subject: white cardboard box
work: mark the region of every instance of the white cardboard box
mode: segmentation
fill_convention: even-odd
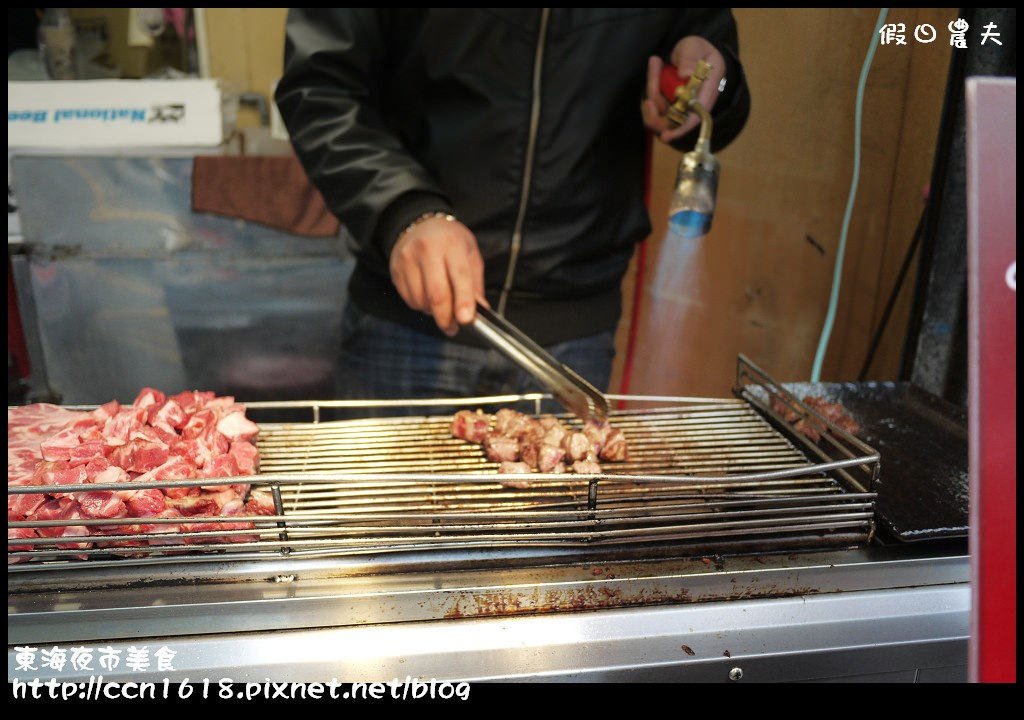
[[[164,80],[106,80],[19,82],[8,82],[8,148],[59,149],[111,149],[188,147],[192,148],[217,147],[225,140],[222,116],[222,93],[215,79],[168,79]]]

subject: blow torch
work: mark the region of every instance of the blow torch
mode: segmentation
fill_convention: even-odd
[[[718,182],[719,164],[710,151],[710,141],[713,123],[709,113],[698,100],[698,93],[712,67],[708,63],[700,60],[690,78],[680,78],[676,67],[666,63],[663,69],[660,80],[661,91],[671,103],[666,115],[667,124],[672,128],[678,127],[686,121],[691,111],[697,113],[700,118],[699,136],[694,149],[684,154],[679,162],[673,195],[669,207],[669,227],[672,232],[684,238],[696,238],[705,235],[710,229],[713,215]]]

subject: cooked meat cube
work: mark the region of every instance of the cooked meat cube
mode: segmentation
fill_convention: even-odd
[[[620,430],[616,428],[612,428],[607,434],[604,443],[599,452],[600,459],[610,462],[621,462],[628,459],[628,449],[624,433]]]
[[[527,442],[538,443],[542,442],[546,432],[540,424],[531,418],[530,423],[521,427],[521,431],[518,438],[522,442]]]
[[[777,396],[773,396],[771,402],[772,409],[783,417],[786,422],[791,424],[795,422],[799,419],[799,415]]]
[[[541,444],[534,442],[520,444],[520,460],[528,465],[532,468],[537,469],[539,465],[539,460],[541,448]]]
[[[505,435],[509,434],[507,429],[511,423],[523,414],[510,408],[500,408],[494,416],[495,422],[495,431],[500,434]]]
[[[551,414],[547,414],[540,416],[536,421],[546,430],[552,427],[561,426],[560,420],[555,416]]]
[[[562,447],[566,452],[567,456],[574,461],[582,460],[588,457],[592,452],[592,446],[590,441],[584,433],[580,432],[571,432],[564,437],[562,443]]]
[[[832,423],[852,434],[859,433],[861,429],[858,423],[849,416],[842,404],[827,401],[823,396],[807,396],[802,399],[805,404]],[[793,424],[794,430],[806,436],[816,443],[820,441],[822,433],[828,432],[828,426],[812,416],[804,420],[794,411],[787,406],[777,397],[773,397],[771,403],[772,409],[781,414],[786,421]]]
[[[498,473],[503,474],[528,474],[532,473],[532,469],[526,463],[520,462],[503,462],[499,467]],[[526,480],[506,480],[501,482],[501,486],[517,489],[528,489],[530,486],[530,482]]]
[[[861,432],[861,428],[858,423],[848,416],[845,415],[834,421],[836,425],[851,434],[855,435]]]
[[[555,468],[561,464],[564,472],[564,465],[562,462],[565,455],[565,450],[560,447],[548,445],[540,445],[537,462],[537,469],[543,473],[549,473],[556,472]]]
[[[556,424],[547,426],[544,434],[541,440],[543,444],[554,446],[560,446],[566,435],[569,434],[569,430],[556,420]]]
[[[495,462],[513,462],[519,460],[519,444],[517,440],[496,433],[492,433],[486,437],[483,444],[488,460]]]
[[[801,419],[794,424],[794,429],[798,432],[808,437],[811,441],[816,443],[820,441],[821,435],[807,420]]]
[[[539,439],[543,434],[543,429],[537,420],[523,413],[503,407],[495,414],[495,432],[508,437],[531,442]]]
[[[549,471],[552,474],[563,474],[567,472],[567,469],[565,463],[560,461]]]
[[[455,414],[450,427],[451,434],[455,437],[475,443],[482,443],[490,431],[490,417],[479,410],[475,412],[468,410],[460,410]]]
[[[808,396],[803,400],[807,405],[841,428],[853,434],[860,432],[860,425],[848,415],[843,405],[839,403],[826,401],[825,398],[818,396]]]
[[[588,420],[584,427],[583,432],[590,441],[593,449],[593,454],[600,454],[607,440],[608,435],[612,428],[606,421]]]
[[[602,469],[598,462],[589,459],[585,460],[578,460],[573,463],[572,467],[572,471],[577,474],[598,474],[602,473]]]
[[[543,428],[532,418],[526,415],[522,415],[509,423],[506,429],[506,436],[518,439],[530,441],[536,440],[543,436]]]

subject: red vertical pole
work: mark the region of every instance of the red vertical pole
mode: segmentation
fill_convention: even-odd
[[[966,126],[968,225],[969,405],[970,541],[972,600],[969,652],[969,679],[974,682],[1016,682],[1016,421],[1016,78],[972,78],[966,80]]]

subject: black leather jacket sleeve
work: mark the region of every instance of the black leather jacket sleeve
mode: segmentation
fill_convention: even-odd
[[[286,31],[285,66],[283,76],[275,91],[275,99],[290,134],[295,149],[308,174],[320,188],[331,188],[323,194],[328,205],[362,246],[375,240],[383,244],[386,257],[395,238],[410,221],[428,211],[452,211],[447,195],[409,153],[381,115],[382,92],[378,82],[388,61],[386,46],[387,18],[383,11],[371,8],[338,10],[309,8],[289,10]]]

